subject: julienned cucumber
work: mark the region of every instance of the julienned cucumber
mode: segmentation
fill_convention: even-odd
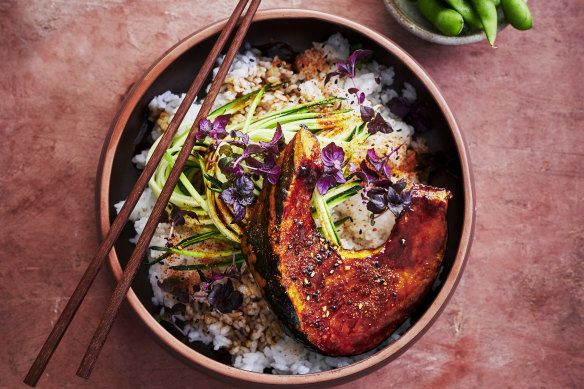
[[[459,13],[452,9],[446,7],[438,0],[418,0],[418,5],[422,15],[435,25],[444,35],[451,36],[456,36],[462,31],[464,24],[463,17]]]

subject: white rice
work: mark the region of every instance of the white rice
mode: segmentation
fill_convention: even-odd
[[[328,357],[309,350],[282,332],[277,320],[262,297],[248,271],[240,281],[233,281],[234,287],[244,295],[244,302],[240,310],[225,315],[211,310],[205,300],[190,302],[184,315],[178,318],[187,321],[184,330],[190,341],[200,341],[217,349],[224,348],[231,353],[233,366],[249,371],[262,372],[269,368],[273,374],[306,374],[338,368],[365,358],[396,339],[409,327],[409,320],[383,344],[370,352],[354,357]],[[314,49],[305,53],[307,59],[326,58],[330,63],[321,65],[318,74],[310,74],[311,70],[302,70],[298,76],[285,67],[278,67],[272,59],[261,58],[259,51],[249,48],[243,55],[238,53],[213,108],[224,105],[238,96],[255,90],[265,83],[278,83],[286,79],[288,84],[285,95],[281,91],[267,92],[257,111],[273,109],[296,104],[302,100],[316,100],[332,95],[347,97],[349,105],[352,96],[346,90],[353,86],[350,79],[341,79],[336,83],[331,82],[323,87],[325,73],[336,69],[336,62],[345,60],[349,55],[349,42],[340,34],[335,34],[323,43],[314,43]],[[353,223],[346,222],[339,230],[345,248],[377,247],[385,242],[393,226],[394,218],[389,211],[379,217],[373,227],[359,195],[333,209],[333,219],[351,215]],[[381,66],[372,60],[356,73],[355,82],[366,95],[365,105],[374,106],[385,104],[392,98],[400,95],[411,100],[416,100],[416,90],[409,84],[405,84],[401,93],[391,88],[394,76],[394,69]],[[365,146],[386,149],[404,144],[398,155],[404,156],[407,146],[411,144],[412,128],[393,115],[386,106],[376,107],[394,128],[394,132],[386,135],[379,133],[369,138]],[[174,255],[148,269],[154,295],[153,302],[164,311],[178,302],[175,296],[160,289],[158,282],[178,273],[168,268],[173,265],[192,263],[193,258]],[[184,97],[168,91],[152,100],[149,105],[150,119],[156,123],[151,137],[157,138],[167,126]],[[136,243],[157,198],[150,189],[146,189],[131,215],[137,235],[131,242]],[[164,246],[169,235],[170,225],[160,224],[150,245]],[[189,128],[200,108],[200,104],[195,101],[179,131]],[[147,149],[131,159],[139,169],[144,167]],[[199,279],[195,272],[181,272],[194,283]],[[177,228],[177,239],[188,232]],[[403,171],[403,175],[416,181],[416,176]],[[114,206],[118,212],[124,202],[120,202]],[[150,257],[156,257],[161,253],[152,251]],[[381,81],[378,85],[375,79],[378,75]],[[205,250],[203,244],[198,249]]]

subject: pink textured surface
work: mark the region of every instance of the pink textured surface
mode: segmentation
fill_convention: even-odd
[[[584,383],[584,205],[584,130],[584,87],[581,61],[584,56],[583,3],[576,1],[530,2],[535,28],[527,33],[508,28],[497,37],[498,49],[491,49],[485,42],[459,47],[433,45],[412,36],[391,20],[381,0],[312,0],[265,0],[260,9],[283,7],[318,9],[354,19],[385,34],[409,52],[435,80],[458,119],[470,148],[477,188],[477,226],[469,263],[454,297],[432,328],[405,354],[387,366],[344,387],[582,387]],[[0,387],[24,387],[21,381],[97,246],[96,212],[94,206],[95,176],[102,144],[124,94],[157,57],[182,38],[205,25],[227,17],[235,1],[76,0],[66,1],[0,1],[0,109],[3,139],[0,143],[0,246],[3,252],[0,268],[0,293],[4,296],[0,310]],[[182,364],[155,343],[127,310],[122,309],[90,381],[75,377],[75,371],[113,288],[113,280],[107,271],[101,273],[40,382],[40,387],[212,387],[227,386]]]

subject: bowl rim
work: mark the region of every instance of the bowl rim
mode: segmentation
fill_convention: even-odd
[[[406,14],[397,4],[395,0],[383,0],[384,3],[388,11],[399,24],[416,36],[429,42],[447,45],[461,45],[479,42],[486,39],[486,32],[478,30],[475,32],[470,34],[454,36],[450,36],[444,35],[438,32],[429,30],[419,25]],[[498,32],[505,28],[509,24],[505,21],[500,21],[497,28]]]
[[[160,325],[140,301],[132,288],[128,292],[126,298],[132,310],[155,338],[182,360],[201,371],[212,374],[217,378],[237,382],[272,385],[277,384],[291,385],[332,383],[342,379],[347,380],[360,377],[396,358],[404,352],[424,333],[437,318],[454,292],[459,281],[470,251],[475,223],[475,203],[474,182],[468,150],[462,134],[451,111],[432,79],[412,57],[388,38],[373,30],[358,23],[342,17],[318,11],[298,9],[271,9],[258,11],[253,22],[274,19],[312,18],[338,24],[363,34],[390,52],[405,64],[423,83],[443,113],[453,136],[460,159],[465,193],[463,226],[459,247],[449,275],[432,304],[406,333],[394,342],[366,359],[337,369],[322,372],[299,375],[275,375],[246,371],[216,361],[197,352],[181,342]],[[123,131],[135,105],[161,72],[182,54],[196,44],[220,31],[227,19],[209,25],[191,34],[177,43],[156,60],[128,92],[112,122],[102,150],[97,175],[96,196],[100,237],[104,238],[110,227],[110,216],[109,188],[115,153]],[[121,279],[122,269],[114,247],[108,257],[109,266],[117,282]]]

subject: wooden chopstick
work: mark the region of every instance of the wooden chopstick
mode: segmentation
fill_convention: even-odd
[[[200,71],[193,82],[164,135],[145,167],[112,225],[82,277],[32,365],[24,381],[27,385],[35,387],[52,356],[99,271],[105,259],[115,243],[128,220],[143,191],[162,158],[164,153],[173,139],[182,121],[211,71],[218,56],[224,47],[238,20],[249,0],[240,0],[210,52]]]
[[[163,189],[156,202],[152,212],[117,286],[89,345],[77,372],[78,377],[89,378],[99,354],[104,344],[122,303],[130,287],[157,227],[161,215],[166,207],[186,162],[192,151],[201,118],[207,116],[233,61],[238,50],[241,45],[261,0],[252,0],[250,5],[231,44],[190,131],[166,182]]]

